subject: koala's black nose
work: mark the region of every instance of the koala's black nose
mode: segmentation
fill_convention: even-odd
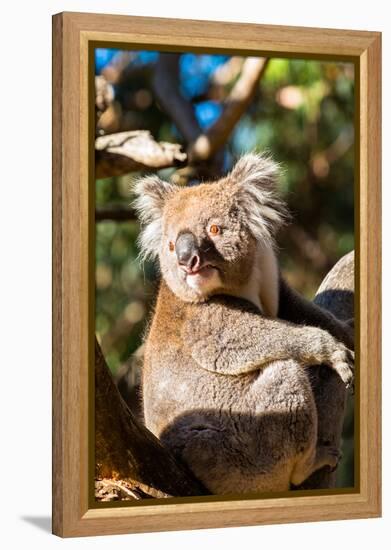
[[[200,255],[196,240],[192,233],[181,233],[176,241],[175,248],[177,257],[179,265],[183,266],[189,271],[196,271],[200,267],[201,261]]]

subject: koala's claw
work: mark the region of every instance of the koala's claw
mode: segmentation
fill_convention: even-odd
[[[335,352],[332,357],[332,366],[334,370],[338,373],[342,381],[344,382],[346,389],[350,389],[353,394],[354,390],[354,352],[343,346]]]
[[[330,445],[321,445],[323,444],[317,446],[315,461],[315,470],[325,466],[328,466],[330,473],[336,470],[340,461],[342,457],[342,453],[337,447]]]
[[[330,472],[331,473],[337,470],[339,464],[342,458],[342,454],[340,450],[337,448],[331,447],[329,453],[330,458],[331,456],[332,462],[329,466]]]
[[[354,330],[355,326],[355,320],[356,319],[352,318],[350,319],[346,321],[345,320],[345,324],[349,327]]]

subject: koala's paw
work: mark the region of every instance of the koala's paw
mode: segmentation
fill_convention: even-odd
[[[334,370],[338,373],[341,379],[344,383],[346,388],[351,390],[352,393],[354,393],[354,353],[342,344],[338,344],[337,349],[333,353],[331,357],[331,365]]]

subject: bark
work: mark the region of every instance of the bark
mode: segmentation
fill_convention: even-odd
[[[122,483],[121,491],[127,491],[143,498],[149,497],[162,498],[174,496],[206,495],[206,491],[186,467],[177,461],[168,450],[164,448],[157,438],[142,425],[132,414],[122,399],[113,381],[98,343],[95,340],[95,452],[96,478],[101,485],[105,483],[114,484],[118,480],[117,487]],[[124,482],[128,485],[123,487]]]
[[[156,142],[148,131],[140,130],[134,131],[122,132],[98,137],[95,142],[95,178],[102,178],[123,175],[133,171],[148,170],[156,170],[164,168],[183,165],[186,160],[187,156],[181,149],[181,145],[165,142]]]
[[[350,320],[354,318],[354,251],[340,259],[327,275],[319,288],[314,301],[321,307],[328,310],[341,320]]]

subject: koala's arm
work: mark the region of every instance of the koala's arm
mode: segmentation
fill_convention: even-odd
[[[307,300],[299,294],[293,289],[280,276],[280,284],[279,303],[278,318],[300,325],[308,325],[326,330],[338,340],[344,343],[349,349],[354,350],[354,331],[352,328],[351,323],[338,320],[333,314],[321,308],[314,303]]]
[[[255,371],[272,362],[293,359],[305,366],[320,364],[327,364],[338,373],[348,387],[352,382],[352,372],[353,356],[346,347],[327,332],[319,328],[298,326],[276,319],[266,318],[254,312],[242,309],[232,302],[224,305],[217,303],[194,305],[194,313],[185,321],[182,331],[183,344],[187,347],[193,359],[203,368],[212,372],[228,375],[239,375]]]

